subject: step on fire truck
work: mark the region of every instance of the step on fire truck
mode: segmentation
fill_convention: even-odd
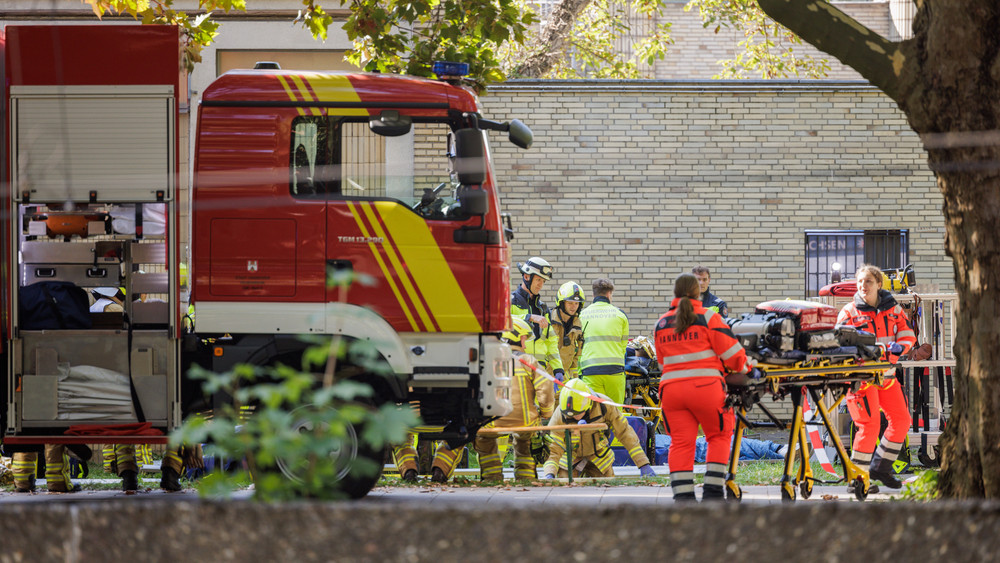
[[[509,411],[510,353],[498,338],[509,318],[509,252],[485,131],[504,131],[520,148],[530,147],[531,131],[516,119],[506,124],[483,118],[474,93],[456,83],[387,75],[304,72],[267,68],[226,72],[203,91],[198,108],[190,205],[190,300],[196,312],[193,329],[181,322],[188,312],[181,280],[181,213],[178,118],[182,84],[178,30],[169,26],[8,26],[2,43],[5,79],[3,189],[3,439],[7,452],[46,443],[163,442],[165,437],[113,435],[116,427],[146,420],[155,431],[170,432],[193,410],[211,407],[183,374],[194,364],[220,373],[240,363],[301,365],[304,335],[331,335],[373,343],[396,378],[378,378],[342,361],[338,367],[374,385],[378,402],[418,403],[424,424],[440,430],[429,438],[469,441],[482,424]],[[113,293],[119,287],[121,308],[79,313],[79,294]],[[374,280],[372,285],[352,285],[347,292],[326,281],[344,270]],[[381,455],[353,442],[339,452],[344,457]],[[351,496],[365,495],[377,477],[351,483]]]

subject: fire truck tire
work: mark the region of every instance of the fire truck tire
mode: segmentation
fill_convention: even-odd
[[[328,461],[334,464],[335,481],[329,484],[353,499],[360,499],[369,493],[381,477],[385,454],[384,449],[375,449],[361,439],[363,429],[349,423],[345,429],[346,436],[343,444],[339,449],[329,452]],[[273,469],[279,472],[286,478],[296,482],[302,482],[301,474],[307,461],[299,459],[282,459],[278,458]],[[293,429],[302,432],[310,432],[313,427],[309,420],[297,417],[293,422]],[[359,474],[354,466],[356,461],[368,459],[376,470]],[[305,405],[295,409],[293,413],[314,407],[310,405]]]

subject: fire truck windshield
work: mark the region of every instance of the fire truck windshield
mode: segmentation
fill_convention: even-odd
[[[414,122],[409,134],[391,137],[377,135],[370,130],[368,121],[334,116],[300,116],[293,120],[290,153],[290,189],[293,196],[305,198],[349,198],[396,199],[425,217],[436,219],[465,219],[455,199],[457,184],[452,164],[451,129],[447,122]]]

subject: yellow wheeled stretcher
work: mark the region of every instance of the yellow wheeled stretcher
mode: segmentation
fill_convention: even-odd
[[[844,476],[836,481],[818,481],[824,483],[853,483],[856,498],[862,501],[866,499],[869,491],[869,473],[852,462],[831,420],[830,413],[850,391],[856,390],[864,383],[873,382],[880,385],[884,371],[895,366],[889,362],[851,359],[835,362],[828,359],[802,361],[792,365],[777,365],[761,364],[757,366],[763,373],[761,379],[742,385],[730,385],[727,405],[733,407],[737,414],[737,425],[725,485],[728,491],[727,499],[739,502],[743,493],[735,481],[744,429],[755,426],[746,418],[746,414],[767,392],[782,400],[786,395],[792,399],[793,411],[781,485],[782,501],[795,501],[797,487],[803,498],[810,498],[815,481],[809,460],[810,456],[802,399],[805,395],[818,412],[843,465]],[[759,408],[781,429],[787,427],[761,404]],[[828,406],[823,400],[828,392],[831,398]],[[796,458],[799,462],[798,472],[793,471]]]

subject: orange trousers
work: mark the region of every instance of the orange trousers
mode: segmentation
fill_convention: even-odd
[[[724,407],[726,396],[725,385],[722,377],[693,377],[674,381],[664,381],[660,387],[661,402],[666,429],[671,438],[668,460],[670,472],[693,470],[699,424],[703,431],[708,445],[706,463],[728,464],[735,423],[733,411]]]
[[[853,443],[853,451],[859,454],[872,454],[875,450],[878,442],[881,423],[880,409],[885,412],[888,424],[883,436],[883,442],[901,444],[905,441],[912,419],[901,385],[894,376],[887,375],[887,382],[881,387],[874,385],[867,385],[857,392],[846,395],[846,402],[849,412],[857,428]],[[852,459],[859,459],[858,455],[852,454]]]

